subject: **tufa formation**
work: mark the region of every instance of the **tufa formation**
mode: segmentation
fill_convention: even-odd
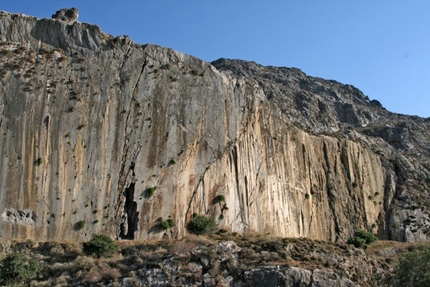
[[[64,240],[87,241],[93,234],[102,233],[116,239],[147,239],[180,238],[187,234],[186,226],[194,214],[212,217],[218,226],[239,233],[269,233],[275,236],[308,238],[343,243],[359,228],[378,234],[378,238],[412,242],[429,239],[430,167],[430,119],[396,114],[386,111],[378,101],[369,99],[353,86],[308,76],[297,68],[265,67],[252,62],[222,59],[210,63],[161,46],[136,44],[126,36],[113,37],[102,32],[98,26],[77,22],[77,9],[58,11],[51,19],[40,19],[0,11],[0,236],[5,239]],[[160,221],[169,223],[160,229]]]

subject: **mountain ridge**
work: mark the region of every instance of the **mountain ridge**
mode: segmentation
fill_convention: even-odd
[[[264,67],[252,62],[223,59],[208,63],[191,56],[152,44],[142,45],[134,43],[127,36],[113,37],[102,32],[98,26],[78,22],[70,23],[0,12],[1,65],[2,64],[0,110],[2,194],[0,204],[2,236],[6,238],[61,240],[66,236],[81,241],[100,231],[118,239],[176,238],[184,236],[186,223],[195,212],[216,218],[219,225],[238,232],[267,232],[281,236],[304,237],[343,242],[358,229],[371,230],[383,238],[405,241],[429,240],[430,223],[428,210],[430,178],[430,119],[389,113],[377,100],[370,100],[353,86],[309,76],[295,68]],[[166,231],[158,229],[158,219],[171,216],[176,226]],[[217,195],[225,195],[227,208],[211,203]],[[87,222],[83,229],[76,229],[76,223]],[[155,194],[151,196],[145,191],[156,187]]]

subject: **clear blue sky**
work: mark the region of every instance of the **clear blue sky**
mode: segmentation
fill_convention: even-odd
[[[0,10],[24,13],[42,18],[49,17],[58,9],[66,7],[78,7],[80,16],[79,21],[97,24],[107,33],[114,35],[129,35],[135,42],[143,44],[150,43],[161,45],[210,61],[223,57],[250,60],[265,65],[297,67],[309,75],[330,79],[356,86],[372,99],[377,99],[390,111],[430,118],[430,0],[376,0],[282,0],[258,0],[129,0],[125,1],[59,0],[0,0]]]

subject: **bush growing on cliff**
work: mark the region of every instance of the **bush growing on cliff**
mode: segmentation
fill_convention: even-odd
[[[1,286],[21,286],[28,285],[31,280],[37,277],[38,273],[41,271],[41,267],[36,260],[32,260],[27,257],[21,253],[11,253],[6,256],[1,262],[0,267],[0,282]]]
[[[397,272],[394,277],[393,287],[416,286],[422,287],[426,286],[430,286],[430,246],[426,245],[419,245],[413,250],[405,253],[401,255],[399,264],[397,268]]]
[[[226,200],[224,195],[219,195],[213,199],[212,203],[215,204],[221,203],[225,203]]]
[[[85,226],[85,222],[86,221],[82,220],[77,222],[74,224],[74,230],[77,231],[83,229]]]
[[[91,240],[87,242],[83,243],[83,250],[84,254],[97,257],[99,258],[102,257],[108,257],[112,256],[115,251],[117,251],[118,247],[117,245],[109,236],[101,234],[95,234]]]
[[[160,219],[160,225],[163,230],[166,230],[175,226],[175,224],[173,220],[173,219],[170,218],[166,220],[163,220],[161,217]]]
[[[78,222],[77,225],[79,229],[80,229],[84,228],[85,224],[85,222],[86,221],[82,220]]]
[[[211,231],[212,231],[215,226],[215,222],[214,219],[207,217],[203,215],[194,214],[191,220],[188,222],[187,226],[187,230],[191,233],[197,234],[198,235],[207,233]]]
[[[146,194],[148,198],[152,197],[155,193],[156,189],[156,187],[151,187],[146,189]]]
[[[35,160],[34,163],[36,166],[40,166],[42,163],[42,158],[39,158]]]
[[[354,245],[357,248],[364,248],[368,245],[378,240],[378,238],[373,234],[364,230],[359,230],[355,232],[353,237],[348,240],[347,243],[350,244]]]

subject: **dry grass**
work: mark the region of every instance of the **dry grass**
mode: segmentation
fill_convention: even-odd
[[[366,250],[366,254],[378,258],[382,261],[384,260],[389,266],[394,266],[398,264],[400,255],[404,252],[410,251],[414,250],[417,246],[422,245],[430,245],[430,241],[418,242],[412,243],[408,243],[393,241],[386,241],[380,240],[382,241],[377,241],[368,246]]]
[[[170,253],[177,255],[185,253],[189,253],[197,247],[198,245],[197,243],[189,241],[176,241],[175,243],[174,241],[170,247]]]
[[[401,251],[411,250],[415,248],[418,245],[430,245],[430,241],[424,241],[411,243],[407,243],[394,241],[387,241],[381,240],[375,242],[368,246],[367,250],[366,248],[366,253],[370,254],[374,254],[384,249],[390,249],[392,248]]]
[[[404,251],[413,249],[416,244],[410,244],[388,241],[379,241],[372,244],[364,251],[345,244],[337,244],[314,240],[287,238],[274,238],[269,235],[248,234],[240,235],[224,231],[207,237],[192,235],[181,240],[147,241],[118,241],[118,252],[111,258],[95,258],[83,255],[81,244],[74,242],[66,242],[60,243],[50,242],[40,243],[29,241],[19,242],[15,241],[2,242],[1,246],[8,252],[18,250],[39,261],[44,267],[39,279],[31,284],[34,286],[72,286],[80,284],[84,286],[99,286],[117,282],[122,277],[144,276],[144,270],[155,268],[163,268],[163,262],[167,260],[179,265],[178,274],[179,278],[177,284],[182,280],[190,280],[200,285],[204,273],[209,273],[213,279],[213,285],[217,282],[216,278],[226,272],[235,278],[239,278],[247,270],[272,265],[301,267],[311,270],[316,268],[338,272],[345,274],[363,286],[372,286],[379,284],[369,273],[376,272],[382,279],[386,271],[392,269],[398,261],[398,254]],[[240,247],[240,251],[234,256],[221,260],[217,247],[218,242],[232,240]]]
[[[217,241],[212,238],[201,235],[188,234],[184,239],[185,242],[192,242],[198,245],[202,245],[213,244],[217,243],[215,242]]]

